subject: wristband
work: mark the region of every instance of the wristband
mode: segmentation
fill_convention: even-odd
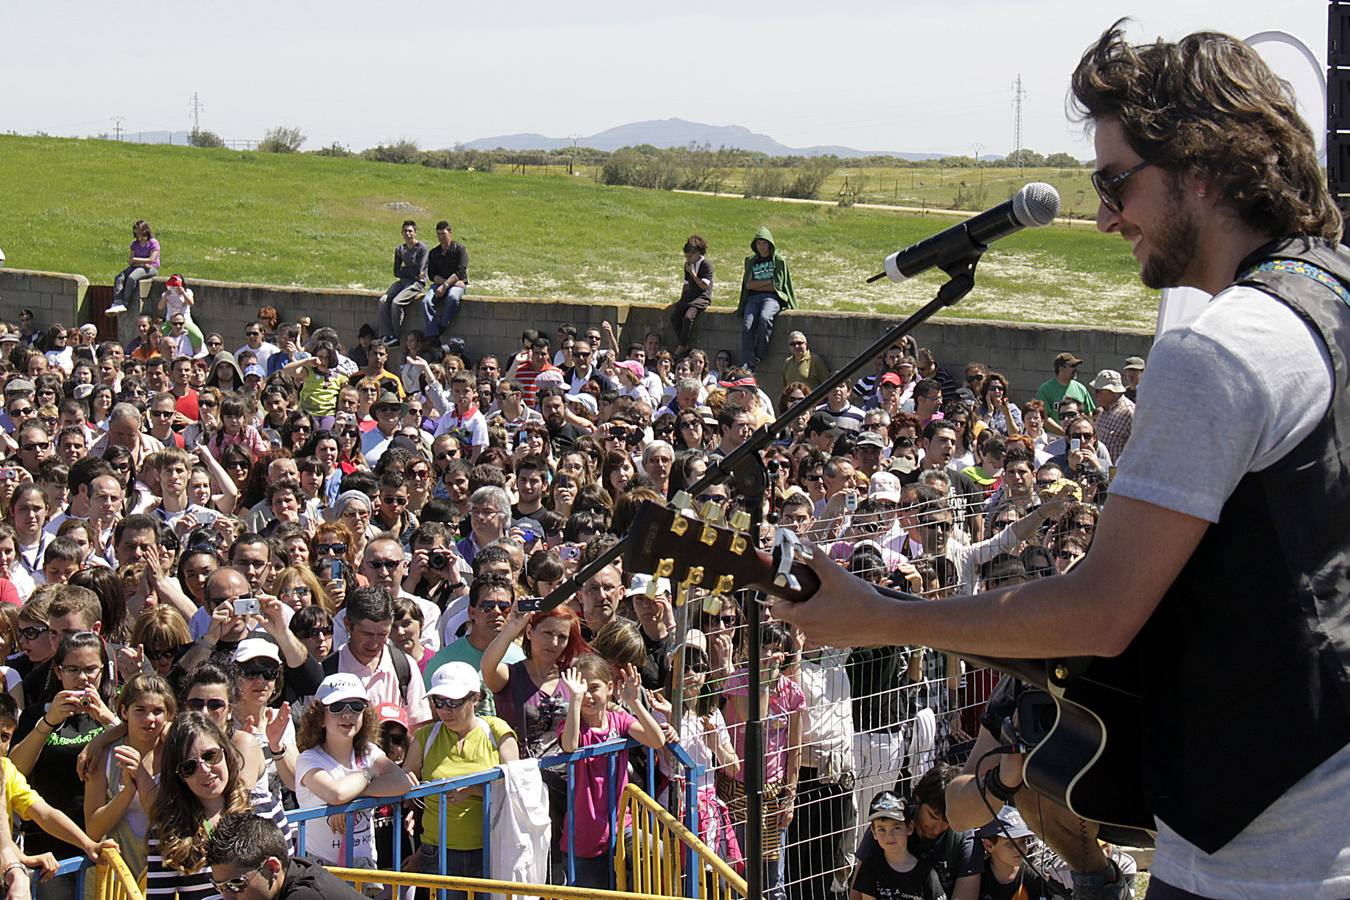
[[[60,726],[57,724],[50,723],[44,714],[42,717],[42,722],[47,725],[49,729],[53,731],[57,730]]]
[[[1005,803],[1012,803],[1021,785],[1010,787],[1001,782],[998,772],[999,767],[995,765],[986,772],[982,780],[982,784],[985,790]]]
[[[5,865],[3,872],[7,875],[11,871],[17,869],[27,871],[27,866],[23,863],[19,861],[12,861]]]

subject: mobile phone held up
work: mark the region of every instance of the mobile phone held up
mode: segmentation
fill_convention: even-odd
[[[518,611],[523,612],[538,612],[542,607],[543,597],[525,597],[517,600],[516,606]]]

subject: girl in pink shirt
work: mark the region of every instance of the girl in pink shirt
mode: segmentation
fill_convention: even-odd
[[[567,716],[560,729],[562,751],[567,752],[617,739],[632,738],[649,747],[660,749],[666,741],[660,725],[641,702],[641,677],[632,663],[624,667],[617,682],[610,664],[596,654],[580,656],[574,668],[565,669],[560,678],[571,694]],[[610,756],[597,756],[573,765],[572,844],[575,856],[575,885],[609,890],[613,871],[609,824]],[[627,753],[613,756],[613,799],[617,804],[627,783]],[[562,851],[567,852],[569,827],[566,821],[558,844]],[[635,713],[610,705],[616,690],[626,707]],[[624,822],[625,833],[631,824]]]

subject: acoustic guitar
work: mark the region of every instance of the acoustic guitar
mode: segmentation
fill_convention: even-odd
[[[1057,660],[997,659],[958,654],[976,665],[991,666],[1045,692],[1053,700],[1054,722],[1044,724],[1045,736],[1027,754],[1024,777],[1027,785],[1083,818],[1100,824],[1101,839],[1130,846],[1152,846],[1154,819],[1144,799],[1141,777],[1140,695],[1133,688],[1134,659],[1128,651],[1117,658],[1083,657]],[[687,500],[677,499],[675,508],[646,501],[631,526],[625,557],[625,571],[649,573],[670,579],[684,588],[700,587],[718,594],[746,588],[798,602],[807,600],[820,588],[817,576],[792,548],[793,540],[778,541],[772,554],[759,549],[744,531],[749,521],[744,513],[733,514],[731,523],[721,522],[720,511],[710,503],[697,515]],[[921,597],[878,586],[882,594],[907,601],[928,602]]]

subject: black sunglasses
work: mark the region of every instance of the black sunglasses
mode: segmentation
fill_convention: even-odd
[[[1113,176],[1106,176],[1099,171],[1094,171],[1091,176],[1091,181],[1103,205],[1112,212],[1118,214],[1122,212],[1123,204],[1120,195],[1120,190],[1128,179],[1141,170],[1152,164],[1148,161],[1144,161]]]
[[[363,714],[368,705],[367,701],[359,699],[349,699],[336,702],[332,704],[326,704],[326,709],[333,714],[343,714],[348,713]]]
[[[199,758],[186,759],[179,764],[176,770],[180,778],[187,779],[193,777],[197,772],[199,765],[212,766],[219,764],[224,757],[224,751],[217,746],[204,751]]]
[[[326,637],[331,637],[334,633],[334,628],[331,626],[317,626],[306,631],[298,633],[298,637],[302,639],[310,639],[321,636]]]
[[[460,708],[469,700],[468,696],[457,700],[435,696],[429,698],[433,706],[439,710],[455,710]]]
[[[226,701],[218,698],[207,699],[203,698],[191,698],[186,701],[186,705],[189,710],[200,713],[204,711],[217,712],[223,711],[228,705]]]
[[[273,681],[278,677],[280,670],[279,666],[273,665],[271,666],[255,666],[245,667],[240,669],[240,674],[242,678],[268,681]]]

